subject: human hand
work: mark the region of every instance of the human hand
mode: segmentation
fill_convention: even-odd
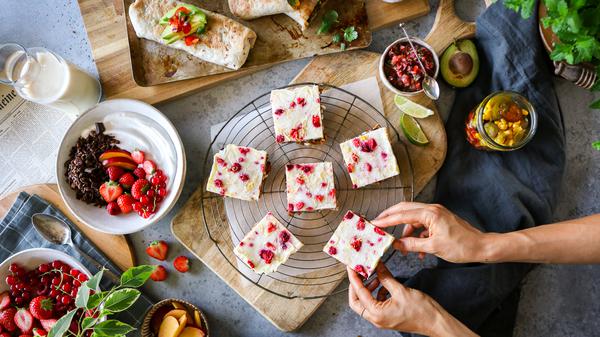
[[[380,214],[375,220],[371,221],[377,227],[388,227],[400,224],[406,224],[401,237],[394,242],[393,247],[405,254],[409,252],[418,252],[421,258],[426,253],[433,254],[447,261],[456,263],[477,262],[485,260],[485,234],[474,227],[442,206],[411,202],[402,202],[389,208]],[[424,228],[419,237],[411,237],[417,228]]]

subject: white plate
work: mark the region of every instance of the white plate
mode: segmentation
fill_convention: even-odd
[[[166,116],[152,106],[140,101],[128,99],[116,99],[102,102],[77,118],[65,134],[59,148],[56,167],[56,175],[61,196],[70,211],[83,223],[99,231],[112,234],[127,234],[139,231],[159,221],[175,204],[181,192],[185,178],[186,168],[185,152],[180,138],[175,128]],[[93,129],[96,122],[103,122],[106,129],[105,133],[113,135],[120,141],[119,147],[132,152],[136,148],[145,151],[147,158],[155,161],[157,165],[168,176],[167,185],[168,194],[160,204],[158,212],[148,219],[144,219],[134,212],[115,216],[109,215],[105,208],[99,208],[76,199],[75,194],[66,181],[64,164],[69,158],[69,152],[76,143],[78,138]]]
[[[69,255],[61,251],[47,248],[34,248],[25,250],[12,255],[0,264],[0,292],[8,291],[8,286],[5,282],[6,277],[10,274],[9,269],[10,264],[14,262],[18,264],[27,270],[30,270],[37,267],[41,264],[51,262],[55,260],[59,260],[80,271],[90,277],[92,276],[86,267]]]

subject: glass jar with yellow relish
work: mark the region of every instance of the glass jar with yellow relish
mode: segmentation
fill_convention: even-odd
[[[492,93],[488,96],[476,107],[470,112],[467,118],[465,128],[467,141],[477,149],[481,150],[496,151],[510,151],[518,149],[527,144],[533,137],[537,128],[537,115],[533,107],[528,100],[518,93],[510,91],[500,91]]]

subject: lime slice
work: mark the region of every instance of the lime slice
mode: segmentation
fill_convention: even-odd
[[[394,99],[395,104],[401,112],[410,116],[417,118],[425,118],[434,114],[432,110],[427,108],[408,99],[400,95],[396,95]]]
[[[411,116],[407,114],[403,114],[401,118],[400,123],[401,128],[408,139],[412,143],[418,145],[428,145],[429,141],[416,119]]]

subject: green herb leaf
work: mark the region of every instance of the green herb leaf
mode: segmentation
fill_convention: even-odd
[[[69,328],[72,320],[76,312],[76,310],[71,310],[73,311],[70,311],[56,322],[52,328],[48,333],[47,337],[63,337]]]
[[[338,33],[337,33],[333,36],[332,41],[333,43],[337,43],[341,42],[341,35]]]
[[[293,7],[295,8],[296,7],[299,5],[299,0],[288,0],[288,4]]]
[[[593,148],[599,151],[600,151],[600,140],[598,141],[596,141],[592,143]]]
[[[136,267],[131,268],[124,272],[121,277],[121,286],[124,287],[135,288],[140,287],[148,280],[150,276],[154,271],[156,267],[147,265],[141,265]]]
[[[351,26],[344,29],[344,40],[348,42],[351,42],[357,39],[358,37],[358,32],[356,31],[354,26]]]
[[[90,317],[84,317],[81,324],[81,330],[85,330],[91,328],[94,323],[95,319],[96,318]]]
[[[94,333],[99,337],[112,337],[126,334],[134,330],[133,327],[125,323],[115,320],[107,320],[97,324],[94,328]]]
[[[340,45],[340,49],[343,51],[346,50],[346,44],[342,42]]]
[[[99,292],[97,293],[91,294],[87,303],[87,309],[93,309],[98,307],[104,299],[105,297],[108,293],[106,292]]]
[[[90,289],[88,286],[87,281],[83,283],[82,283],[77,293],[75,300],[75,304],[77,308],[87,308],[87,306],[89,299],[90,293]]]
[[[533,14],[536,3],[536,0],[504,0],[504,6],[518,13],[520,13],[523,18],[526,19],[532,16]]]
[[[103,310],[107,312],[114,313],[123,311],[130,307],[138,299],[140,295],[140,291],[130,288],[124,288],[116,291],[109,295],[104,302]]]
[[[97,292],[101,291],[100,290],[99,285],[103,275],[104,269],[101,270],[90,278],[89,280],[85,282],[87,284],[88,288]]]
[[[328,33],[331,29],[334,24],[338,22],[338,18],[339,16],[337,12],[338,11],[332,10],[323,15],[322,21],[320,26],[318,30],[317,29],[317,34],[321,34]]]

